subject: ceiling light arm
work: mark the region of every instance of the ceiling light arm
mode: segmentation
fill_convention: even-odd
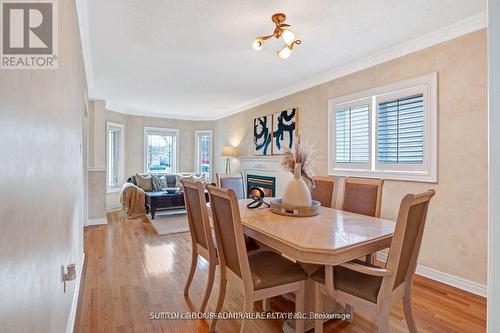
[[[298,40],[298,39],[294,41],[293,42],[290,46],[291,49],[293,49],[294,45],[299,45],[301,44],[301,40]]]
[[[276,36],[273,34],[272,35],[260,36],[256,38],[262,40],[264,40],[262,41],[267,40],[271,38]]]

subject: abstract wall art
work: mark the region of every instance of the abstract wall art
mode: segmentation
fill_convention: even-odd
[[[278,155],[284,153],[285,149],[293,149],[297,128],[297,108],[293,108],[280,112],[273,114],[273,130],[272,149],[272,153]]]
[[[254,119],[254,155],[271,155],[272,151],[272,115],[268,115]]]

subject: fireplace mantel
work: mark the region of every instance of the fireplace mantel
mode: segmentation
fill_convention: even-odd
[[[282,170],[281,164],[282,156],[278,156],[244,156],[238,157],[240,164],[240,168],[245,178],[245,183],[248,174],[275,177],[276,179],[276,197],[281,197],[282,196],[286,186],[292,178],[291,174]]]

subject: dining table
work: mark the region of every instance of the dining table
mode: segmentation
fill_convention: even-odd
[[[327,207],[320,207],[319,215],[308,217],[286,216],[273,213],[266,205],[253,209],[246,207],[252,199],[239,199],[240,216],[244,233],[287,258],[297,262],[308,274],[312,274],[322,266],[336,266],[365,256],[390,247],[395,227],[395,222],[390,220],[362,215]],[[314,312],[314,283],[310,280],[306,280],[306,290],[305,313]],[[295,320],[287,320],[283,325],[283,331],[289,333],[295,332]],[[334,301],[327,299],[325,303],[325,311],[334,312],[336,305]],[[314,324],[312,320],[306,320],[306,331],[312,329]],[[272,198],[266,198],[267,203]]]

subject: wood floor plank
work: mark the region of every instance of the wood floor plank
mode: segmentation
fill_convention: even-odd
[[[109,224],[85,228],[85,243],[86,265],[75,328],[75,333],[128,332],[208,332],[207,322],[200,320],[150,320],[150,312],[183,312],[198,308],[205,288],[208,266],[206,261],[200,258],[190,291],[191,305],[184,300],[183,291],[189,267],[191,246],[189,234],[158,236],[146,218],[126,220],[122,218],[120,212],[108,213]],[[420,332],[475,333],[486,331],[486,302],[483,298],[425,278],[417,276],[413,284],[415,318]],[[355,309],[354,322],[331,321],[326,324],[324,331],[328,333],[341,332],[377,332],[376,319]],[[391,309],[390,326],[393,333],[408,332],[404,318],[402,305],[401,301]],[[251,332],[280,333],[283,320],[257,320],[252,322]],[[229,285],[223,311],[237,312],[242,310],[243,304],[241,295]],[[279,296],[271,300],[272,311],[291,312],[294,308],[293,304]],[[218,332],[239,332],[240,320],[220,320],[217,326]],[[217,298],[219,273],[217,269],[215,284],[206,311],[214,311]],[[254,306],[254,311],[263,311],[258,301]]]

